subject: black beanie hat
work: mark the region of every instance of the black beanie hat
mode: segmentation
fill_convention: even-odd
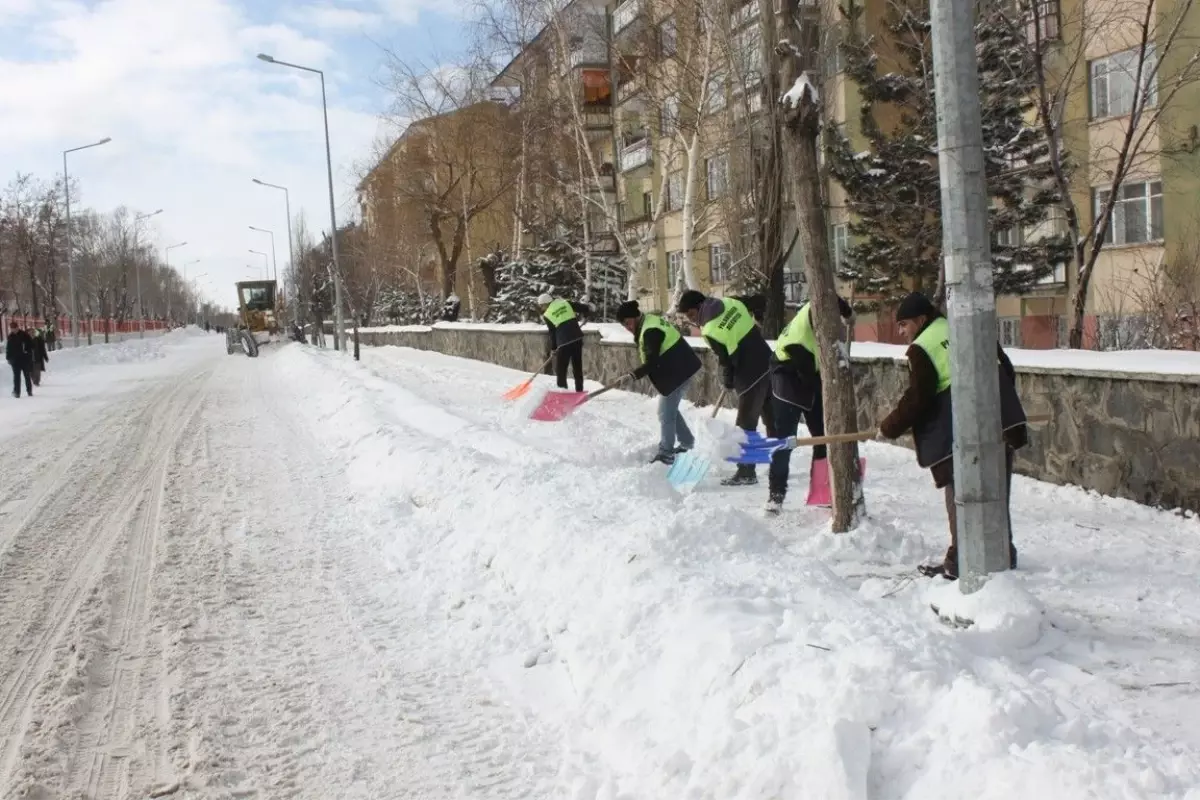
[[[704,302],[706,298],[704,294],[697,290],[688,290],[683,293],[678,303],[677,310],[680,313],[685,313],[697,308]]]
[[[616,310],[616,317],[617,321],[622,322],[628,319],[632,319],[641,316],[638,302],[634,300],[628,300],[621,303]]]
[[[933,304],[923,293],[913,292],[906,296],[896,309],[895,318],[897,322],[913,319],[920,316],[935,317],[941,315]]]

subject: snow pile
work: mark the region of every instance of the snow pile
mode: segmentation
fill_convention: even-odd
[[[991,652],[1001,653],[1033,647],[1043,634],[1044,608],[1013,573],[1003,573],[990,578],[980,590],[971,594],[962,594],[960,585],[954,582],[933,583],[926,594],[931,606],[942,619],[956,625],[969,626],[969,639]]]
[[[1018,585],[999,580],[972,612],[981,635],[1004,657],[987,657],[933,617],[917,591],[898,601],[864,594],[735,505],[671,491],[658,469],[628,455],[651,442],[653,402],[612,392],[560,424],[532,423],[502,404],[498,394],[522,376],[487,365],[406,350],[367,353],[362,364],[309,348],[288,347],[271,363],[290,384],[312,389],[301,408],[316,435],[339,454],[353,498],[354,525],[392,538],[380,555],[420,605],[444,611],[444,643],[497,682],[497,692],[563,741],[561,780],[575,800],[630,798],[844,798],[1181,797],[1200,782],[1200,756],[1140,732],[1111,707],[1111,698],[1072,697],[1021,666],[1028,648],[1045,644],[1028,626],[1034,604],[1021,605]],[[873,532],[880,547],[904,537],[884,527]]]

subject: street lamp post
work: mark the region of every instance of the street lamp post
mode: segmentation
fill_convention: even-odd
[[[265,187],[278,189],[283,191],[285,195],[285,210],[287,217],[288,257],[289,258],[288,265],[293,275],[292,280],[295,280],[295,267],[291,226],[290,201],[290,193],[286,187],[265,182],[253,177],[252,182]],[[299,289],[297,285],[295,289],[296,298],[296,310],[299,311]]]
[[[168,246],[164,250],[164,258],[165,264],[168,270],[168,281],[170,277],[170,263],[169,258],[171,250],[187,245],[187,241]],[[171,318],[171,293],[168,287],[167,298],[167,309],[168,324]],[[186,281],[186,265],[185,268],[185,279]]]
[[[271,262],[273,266],[274,276],[274,280],[278,283],[278,276],[276,255],[273,231],[252,226],[249,226],[250,230],[266,233],[270,236],[271,242]]]
[[[145,315],[141,285],[140,266],[140,260],[138,260],[138,237],[140,221],[147,219],[162,213],[163,209],[159,209],[149,214],[137,214],[134,219],[133,242],[133,249],[135,264],[137,298],[140,321],[139,326],[139,338],[144,338],[145,328]]]
[[[69,289],[71,296],[71,307],[73,342],[75,347],[79,347],[79,320],[77,306],[77,297],[73,264],[73,258],[72,231],[70,205],[70,185],[67,161],[67,154],[103,145],[112,141],[109,136],[101,140],[91,144],[69,149],[63,151],[64,181],[66,220],[66,253],[69,277]]]
[[[342,333],[344,328],[341,275],[337,236],[337,231],[334,190],[325,82],[323,71],[316,69],[278,60],[268,54],[259,54],[258,58],[265,62],[318,74],[321,82],[327,164],[327,172],[331,229],[331,251],[333,266],[335,301],[335,350],[341,350]]]
[[[250,249],[249,252],[254,254],[261,255],[264,259],[264,266],[262,270],[261,278],[265,280],[267,275],[269,274],[269,256],[266,252]]]

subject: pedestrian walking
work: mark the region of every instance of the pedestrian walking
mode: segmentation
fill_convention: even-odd
[[[796,436],[801,419],[812,437],[824,436],[823,404],[818,345],[811,317],[811,303],[805,302],[777,340],[772,357],[771,381],[775,436],[783,437]],[[828,506],[832,503],[826,446],[817,444],[812,450],[807,505]],[[792,449],[784,448],[773,453],[769,471],[769,495],[766,511],[771,514],[779,513],[787,493]],[[853,319],[853,310],[845,300],[838,297],[839,310],[844,321],[849,322]]]
[[[951,365],[948,321],[924,294],[913,293],[906,296],[897,309],[896,318],[901,336],[910,344],[906,353],[910,371],[909,385],[895,408],[879,425],[881,435],[891,440],[912,431],[918,464],[930,471],[936,487],[943,489],[951,541],[941,564],[924,565],[919,569],[926,575],[942,574],[951,581],[958,578],[957,524],[953,464],[953,428],[951,394]],[[1010,506],[1014,452],[1027,444],[1026,416],[1016,390],[1014,369],[1008,357],[997,342],[1002,427],[1005,446],[1005,502]],[[1017,549],[1014,544],[1010,517],[1008,532],[1011,569],[1017,568]]]
[[[20,325],[14,324],[11,329],[6,341],[6,359],[13,370],[13,397],[20,398],[21,379],[23,376],[27,395],[32,396],[32,378],[31,373],[33,362],[33,340],[26,331],[22,329]]]
[[[558,389],[567,389],[567,372],[569,366],[573,373],[575,392],[583,392],[583,372],[582,368],[583,334],[580,325],[580,318],[590,316],[591,308],[585,304],[554,298],[546,293],[538,297],[537,302],[549,332],[550,347],[554,351],[557,382]]]
[[[769,378],[771,351],[757,324],[765,307],[765,300],[760,296],[710,298],[696,290],[688,290],[681,296],[677,310],[701,328],[701,333],[718,359],[722,372],[722,383],[725,389],[737,393],[737,426],[746,431],[755,431],[761,417],[769,435],[774,433],[773,410],[769,402],[771,387]],[[758,481],[754,464],[738,464],[734,475],[721,481],[723,486],[755,485]]]
[[[695,440],[680,411],[680,404],[693,377],[701,368],[700,359],[675,327],[658,315],[641,313],[637,301],[625,301],[617,308],[616,319],[632,334],[637,345],[641,365],[629,375],[633,380],[647,378],[659,393],[658,414],[660,425],[660,437],[657,452],[651,462],[673,464],[677,454],[692,449]]]
[[[34,334],[32,338],[32,362],[31,375],[34,386],[40,386],[41,374],[46,371],[46,366],[48,362],[48,348],[42,330],[38,329]]]

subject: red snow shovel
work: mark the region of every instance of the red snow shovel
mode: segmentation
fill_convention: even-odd
[[[549,392],[530,415],[530,419],[541,421],[560,421],[573,413],[582,405],[588,401],[615,388],[629,379],[629,374],[613,383],[592,392]]]
[[[524,382],[515,386],[502,395],[503,399],[508,400],[514,400],[524,396],[528,393],[536,377],[550,364],[554,357],[556,351],[551,351],[545,362]]]

